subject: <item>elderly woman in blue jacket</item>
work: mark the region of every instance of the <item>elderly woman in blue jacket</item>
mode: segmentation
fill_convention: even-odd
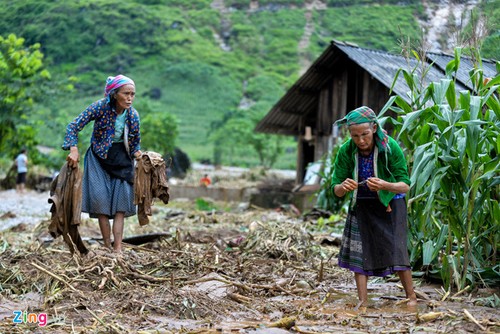
[[[359,302],[356,308],[368,305],[367,284],[369,276],[386,276],[397,272],[404,287],[409,306],[415,306],[417,301],[413,285],[407,246],[407,212],[405,195],[409,190],[410,181],[405,157],[397,142],[386,134],[379,126],[376,115],[370,108],[363,106],[352,111],[337,123],[347,125],[351,138],[341,146],[336,158],[331,185],[336,196],[341,197],[352,193],[338,260],[339,266],[353,271],[358,292]]]
[[[123,235],[124,218],[137,214],[134,202],[133,178],[134,172],[133,157],[137,158],[141,157],[140,142],[140,121],[138,112],[132,106],[135,96],[135,84],[133,80],[123,75],[107,78],[103,98],[91,104],[67,126],[65,139],[62,148],[70,151],[67,158],[69,166],[74,167],[78,166],[79,158],[78,145],[78,134],[89,122],[94,121],[91,144],[86,153],[84,160],[84,171],[82,183],[82,212],[89,213],[90,217],[98,219],[105,247],[111,248],[111,234],[110,219],[113,219],[113,247],[116,252],[121,252]]]

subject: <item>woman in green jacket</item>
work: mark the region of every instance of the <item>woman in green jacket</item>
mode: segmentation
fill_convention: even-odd
[[[359,302],[356,308],[368,305],[367,284],[369,275],[383,277],[394,273],[398,274],[409,300],[408,305],[414,307],[418,302],[414,291],[407,247],[407,212],[405,194],[409,189],[410,181],[405,157],[397,142],[383,131],[378,123],[376,115],[370,108],[363,106],[352,111],[345,117],[336,123],[348,125],[351,138],[340,148],[336,158],[331,185],[336,196],[341,197],[352,192],[351,201],[344,231],[339,257],[339,266],[353,271],[358,292]]]

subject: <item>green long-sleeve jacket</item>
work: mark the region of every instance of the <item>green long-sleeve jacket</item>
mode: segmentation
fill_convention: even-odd
[[[375,145],[374,158],[374,168],[375,176],[389,182],[403,182],[409,185],[411,184],[408,172],[407,163],[402,150],[398,144],[393,138],[389,137],[389,143],[390,151],[387,152],[387,161],[385,152],[379,151],[377,145]],[[332,192],[334,186],[341,183],[347,178],[358,180],[358,148],[352,139],[350,139],[341,146],[335,160],[333,175],[331,182]],[[395,194],[381,189],[378,193],[380,201],[387,207]],[[351,205],[354,205],[357,193],[357,188],[351,196]]]

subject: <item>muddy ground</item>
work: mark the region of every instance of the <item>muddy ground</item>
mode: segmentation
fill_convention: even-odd
[[[342,219],[319,218],[326,213],[318,211],[300,215],[286,207],[275,210],[265,210],[242,203],[216,203],[208,199],[195,201],[174,199],[167,205],[156,202],[150,224],[141,228],[135,217],[126,220],[125,236],[130,242],[120,257],[102,247],[97,222],[84,216],[79,231],[92,251],[90,256],[71,255],[61,237],[55,240],[48,235],[49,213],[48,194],[30,191],[21,196],[10,190],[0,192],[0,333],[302,333],[500,333],[500,312],[491,302],[493,294],[500,295],[498,290],[483,288],[447,293],[439,285],[426,282],[419,278],[414,279],[419,298],[418,308],[407,308],[400,283],[392,277],[384,279],[374,278],[369,281],[370,307],[354,310],[357,300],[352,274],[335,266],[339,240],[334,233],[342,233]],[[24,314],[32,314],[31,323]]]

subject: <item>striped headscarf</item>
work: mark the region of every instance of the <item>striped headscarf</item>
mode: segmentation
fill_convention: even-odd
[[[104,92],[104,97],[107,97],[109,101],[109,96],[110,92],[122,86],[129,84],[133,85],[135,88],[135,84],[133,80],[121,74],[114,77],[110,76],[107,78],[105,87]]]
[[[388,145],[389,139],[386,132],[382,128],[379,123],[376,115],[374,111],[368,107],[363,106],[349,112],[345,117],[341,119],[336,121],[335,124],[341,125],[345,124],[348,126],[365,123],[373,123],[377,124],[377,128],[376,132],[374,136],[376,144],[379,150],[384,151],[390,151],[390,147]]]

